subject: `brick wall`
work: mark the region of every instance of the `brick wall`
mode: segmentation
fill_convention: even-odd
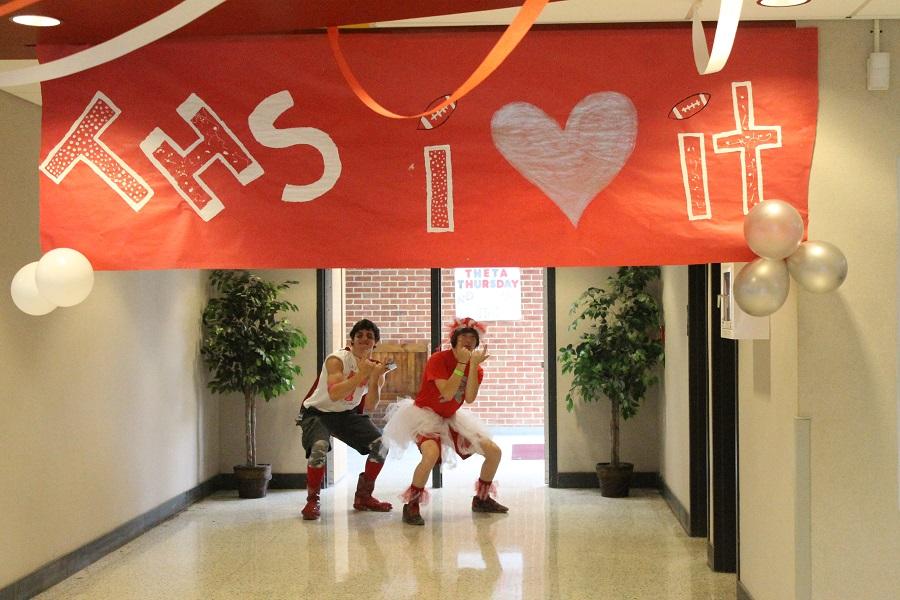
[[[430,345],[430,292],[431,278],[430,269],[401,269],[359,270],[347,269],[345,273],[345,317],[348,329],[359,319],[368,318],[378,325],[381,335],[381,346],[390,343],[410,343]],[[384,415],[389,403],[395,400],[398,394],[383,393],[383,400],[372,414],[374,422],[381,428],[384,424]],[[414,396],[420,384],[413,387],[398,395]],[[400,374],[387,375],[393,381]]]
[[[380,329],[382,342],[403,342],[430,343],[430,284],[431,277],[429,269],[404,269],[400,270],[346,270],[345,275],[345,315],[348,328],[359,319],[368,318],[375,322]]]
[[[488,333],[482,341],[488,344],[491,357],[484,365],[485,379],[476,402],[471,407],[488,424],[494,426],[542,426],[544,422],[544,391],[543,358],[544,334],[543,311],[543,270],[539,268],[522,268],[521,272],[522,284],[522,321],[487,321]],[[360,318],[370,318],[379,325],[382,343],[430,343],[430,269],[385,270],[346,270],[346,320],[349,326]],[[442,269],[442,322],[448,323],[455,314],[453,287],[453,269]],[[448,335],[443,335],[443,348],[449,348]],[[383,412],[383,407],[374,416],[378,420]]]

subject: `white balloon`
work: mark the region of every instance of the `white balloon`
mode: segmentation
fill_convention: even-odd
[[[737,303],[744,312],[753,316],[766,316],[773,313],[785,303],[790,287],[790,278],[784,260],[773,260],[765,258],[759,258],[741,268],[733,284],[733,292]]]
[[[94,275],[92,267],[87,258],[78,251],[68,248],[57,248],[46,253],[39,261],[36,271],[36,277],[37,289],[41,295],[58,306],[68,307],[78,304],[88,296],[92,289],[94,281]]]
[[[39,262],[35,261],[24,266],[15,274],[11,282],[10,291],[13,301],[18,308],[27,314],[37,316],[47,314],[54,310],[57,306],[40,295],[38,291],[35,279],[35,272]]]
[[[804,226],[802,218],[796,209],[786,202],[779,200],[766,200],[753,207],[745,217],[744,226],[744,236],[751,250],[760,257],[779,260],[790,256],[800,245],[804,232]]]
[[[846,278],[848,271],[848,263],[842,251],[831,243],[822,241],[809,241],[802,244],[787,260],[787,265],[790,273],[803,288],[811,292],[820,293],[832,291],[840,286]]]

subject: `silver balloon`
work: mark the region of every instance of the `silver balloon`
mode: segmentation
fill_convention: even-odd
[[[34,261],[21,268],[15,275],[11,283],[10,290],[13,301],[18,308],[27,314],[36,316],[45,315],[57,308],[57,305],[42,296],[39,292],[36,284],[35,273],[39,261]]]
[[[39,260],[35,273],[35,279],[38,291],[45,298],[57,306],[67,307],[76,305],[81,302],[89,295],[94,283],[94,272],[91,264],[87,258],[78,251],[70,248],[57,248],[49,251]]]
[[[787,266],[791,275],[805,289],[811,292],[820,293],[832,291],[839,287],[846,278],[848,271],[848,263],[842,251],[831,243],[822,241],[809,241],[802,244],[787,260]]]
[[[749,246],[754,253],[761,257],[780,260],[789,256],[796,251],[802,240],[804,232],[804,226],[802,218],[796,209],[786,202],[779,200],[766,200],[753,207],[746,216],[744,222],[744,236]]]
[[[733,284],[733,292],[737,303],[744,312],[753,316],[766,316],[771,314],[781,307],[787,298],[790,286],[790,278],[784,260],[773,260],[765,258],[759,258],[741,268]]]

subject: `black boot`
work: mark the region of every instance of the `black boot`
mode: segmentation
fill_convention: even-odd
[[[403,514],[402,518],[404,523],[419,526],[424,526],[425,522],[420,513],[419,505],[418,501],[413,503],[405,504],[403,506]]]

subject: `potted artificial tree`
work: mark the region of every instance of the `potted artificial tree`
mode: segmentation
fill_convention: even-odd
[[[658,302],[645,288],[660,276],[660,267],[623,267],[607,279],[607,288],[590,287],[573,304],[570,314],[578,314],[569,329],[576,329],[582,320],[587,327],[581,334],[577,345],[570,344],[560,349],[561,372],[573,374],[573,381],[566,397],[567,409],[572,412],[576,397],[587,403],[601,401],[605,396],[611,403],[610,433],[611,437],[610,462],[596,465],[602,495],[606,497],[623,497],[628,495],[633,464],[620,461],[620,417],[626,420],[636,414],[648,387],[658,380],[654,368],[663,356],[663,343],[660,337],[661,313]]]
[[[300,367],[292,362],[298,348],[306,347],[307,339],[303,332],[277,313],[299,310],[295,304],[279,298],[281,292],[297,282],[289,281],[278,283],[267,281],[246,271],[214,270],[210,276],[210,284],[219,296],[210,299],[202,314],[204,333],[200,352],[212,375],[207,387],[214,393],[241,393],[245,401],[246,464],[234,466],[240,498],[264,498],[271,475],[271,465],[256,463],[256,402],[259,397],[269,400],[294,388],[294,376],[301,372]]]

